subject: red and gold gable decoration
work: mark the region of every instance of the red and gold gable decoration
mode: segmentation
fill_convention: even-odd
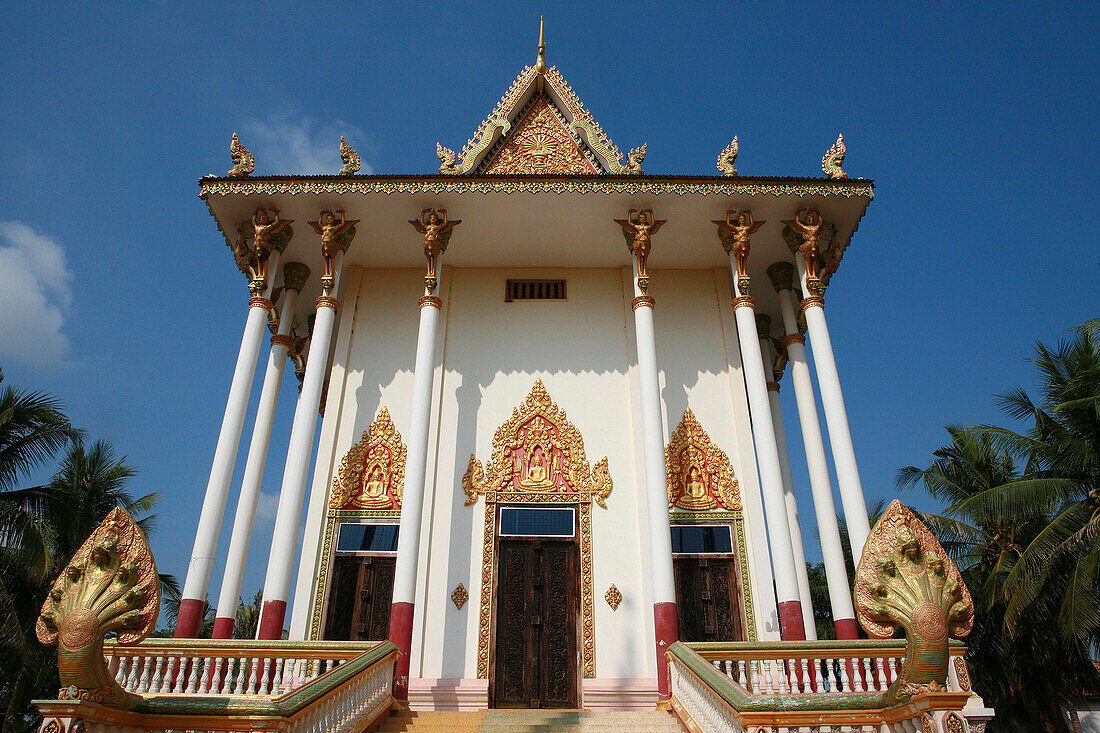
[[[499,150],[491,154],[482,172],[486,174],[594,174],[600,171],[583,155],[578,144],[568,130],[561,115],[545,95],[539,93],[529,103],[511,133],[506,136]]]
[[[392,421],[387,409],[383,407],[374,421],[359,441],[344,456],[334,477],[329,509],[344,509],[399,510],[401,506],[406,459],[406,447]]]
[[[552,402],[541,381],[537,380],[522,405],[514,410],[511,418],[498,428],[494,436],[492,457],[485,467],[472,455],[462,483],[469,505],[475,502],[479,494],[485,495],[487,502],[508,501],[535,503],[577,503],[593,501],[603,507],[612,487],[606,456],[590,469],[579,430],[566,418],[565,412]]]
[[[712,442],[708,435],[688,408],[665,450],[669,507],[692,511],[703,511],[717,509],[742,511],[738,487],[728,456]]]

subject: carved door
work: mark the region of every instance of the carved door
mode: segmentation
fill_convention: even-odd
[[[339,556],[335,558],[324,639],[330,640],[353,641],[380,641],[388,638],[390,609],[394,576],[395,558],[391,556]]]
[[[499,708],[578,708],[577,680],[579,665],[577,638],[577,619],[579,612],[578,570],[579,562],[576,542],[570,541],[515,539],[500,539],[498,558],[493,706]]]
[[[683,641],[744,641],[740,610],[740,594],[735,571],[735,558],[689,557],[674,557],[674,570],[677,601],[679,638]]]

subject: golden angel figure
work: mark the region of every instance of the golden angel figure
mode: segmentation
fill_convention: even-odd
[[[793,220],[786,220],[782,221],[803,239],[803,243],[799,246],[799,251],[804,259],[808,278],[815,279],[819,277],[819,269],[818,238],[822,223],[820,212],[816,209],[798,208]]]
[[[293,220],[281,220],[279,210],[274,208],[269,209],[274,218],[269,218],[267,209],[260,207],[254,213],[251,221],[253,229],[253,241],[252,248],[254,260],[254,280],[266,280],[268,259],[273,248],[272,237],[293,223]]]
[[[345,210],[338,210],[334,213],[330,210],[321,211],[317,222],[310,222],[311,226],[320,236],[322,254],[325,264],[324,278],[330,279],[334,277],[334,270],[335,258],[341,246],[340,237],[361,220],[347,220]],[[340,214],[339,222],[337,222],[335,214]]]
[[[638,262],[638,278],[648,278],[646,267],[647,259],[651,249],[651,238],[668,220],[655,220],[652,209],[638,210],[630,209],[625,220],[613,220],[622,227],[626,240]],[[637,212],[637,219],[633,217]]]
[[[750,249],[750,238],[766,221],[754,221],[751,211],[747,210],[736,212],[728,209],[724,220],[715,220],[711,222],[718,226],[719,236],[728,253],[736,257],[737,277],[742,278],[747,277],[746,270],[747,259]]]
[[[448,220],[446,209],[435,210],[428,207],[422,211],[418,219],[408,221],[416,230],[424,235],[424,253],[428,263],[427,277],[432,278],[436,277],[436,269],[438,258],[445,250],[453,228],[462,222],[459,220]]]

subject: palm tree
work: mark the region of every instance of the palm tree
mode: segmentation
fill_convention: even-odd
[[[968,642],[975,689],[998,710],[998,720],[1034,729],[1057,730],[1067,726],[1061,711],[1074,708],[1082,694],[1100,692],[1100,678],[1089,652],[1096,650],[1100,631],[1100,518],[1100,353],[1097,348],[1097,329],[1085,324],[1072,342],[1060,344],[1053,350],[1038,344],[1034,360],[1041,377],[1041,398],[1037,404],[1021,389],[998,398],[1013,418],[1031,420],[1032,426],[1025,434],[993,426],[948,428],[952,443],[936,451],[928,468],[907,467],[898,472],[899,487],[920,486],[947,506],[942,513],[922,516],[958,565],[972,591],[978,611],[974,630]]]
[[[0,708],[4,715],[0,731],[27,729],[37,716],[28,701],[35,697],[53,697],[57,688],[56,652],[37,643],[34,626],[51,582],[113,507],[122,506],[135,516],[147,534],[155,517],[149,513],[158,501],[155,492],[135,500],[125,491],[124,482],[136,472],[121,459],[117,459],[109,443],[97,442],[86,448],[82,441],[82,433],[72,427],[55,399],[38,392],[22,391],[9,387],[0,390]],[[51,481],[43,486],[16,487],[66,448],[66,452]],[[161,575],[162,585],[172,589],[176,581],[170,576]]]

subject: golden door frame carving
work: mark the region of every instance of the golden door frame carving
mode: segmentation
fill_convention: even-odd
[[[567,418],[565,412],[553,403],[540,380],[536,380],[525,400],[494,434],[492,457],[485,466],[472,454],[461,484],[467,496],[466,506],[473,504],[479,495],[485,497],[485,512],[478,636],[477,679],[488,679],[492,613],[496,568],[495,549],[497,530],[497,504],[577,505],[580,522],[581,626],[582,678],[595,678],[594,647],[594,610],[591,535],[591,502],[603,507],[612,487],[606,456],[590,468],[579,431]]]

